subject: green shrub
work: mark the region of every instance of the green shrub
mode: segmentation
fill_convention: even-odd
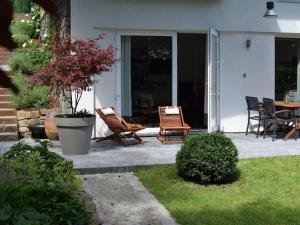
[[[82,202],[78,200],[71,190],[61,183],[57,182],[44,182],[36,180],[28,184],[12,188],[4,188],[0,189],[0,206],[7,205],[13,209],[9,211],[19,211],[23,209],[28,209],[35,214],[34,220],[36,223],[44,221],[42,224],[59,225],[67,225],[72,224],[81,225],[85,225],[89,224],[90,217]],[[0,209],[0,213],[2,211],[6,212],[9,210]],[[1,215],[0,220],[1,222]]]
[[[2,202],[1,206],[0,207],[0,224],[7,225],[49,225],[48,218],[44,215],[39,213],[31,208],[26,207],[20,208],[13,208],[10,204],[6,202]]]
[[[74,172],[72,162],[64,159],[60,156],[48,150],[48,142],[44,141],[34,146],[27,145],[21,142],[11,147],[11,149],[0,156],[0,225],[67,225],[71,224],[78,225],[89,225],[90,217],[83,204],[73,192],[80,189],[80,181]]]
[[[31,27],[29,19],[28,21],[20,22],[22,21],[16,21],[12,22],[10,29],[13,35],[19,34],[23,34],[29,36],[27,37],[31,37],[32,34]]]
[[[47,108],[51,99],[51,91],[50,87],[46,86],[31,86],[28,82],[28,77],[19,72],[16,72],[13,78],[13,81],[15,84],[19,89],[19,94],[17,95],[12,95],[11,100],[12,105],[17,109],[34,109]]]
[[[14,10],[14,12],[23,13],[29,13],[30,11],[31,6],[32,4],[31,0],[10,0],[12,1],[12,5]]]
[[[30,44],[27,45],[30,47],[26,47],[24,50],[16,52],[12,55],[9,61],[9,65],[12,71],[15,72],[20,72],[24,74],[31,75],[38,71],[42,68],[48,64],[49,64],[52,59],[52,54],[51,52],[46,50],[46,49],[41,48],[34,43]]]
[[[80,181],[75,172],[73,168],[73,162],[65,160],[60,156],[48,150],[48,142],[40,142],[40,144],[33,147],[21,142],[13,146],[12,146],[10,150],[0,156],[0,166],[2,173],[0,176],[0,186],[4,187],[9,186],[16,186],[30,182],[36,180],[41,180],[46,182],[55,181],[64,183],[68,187],[73,190],[78,190],[80,186]]]
[[[10,57],[9,61],[9,65],[12,71],[15,72],[20,72],[24,74],[30,74],[32,73],[31,64],[31,59],[29,55],[24,52],[16,52]]]
[[[220,183],[229,182],[234,176],[236,172],[236,167],[238,160],[238,153],[236,148],[231,139],[220,133],[201,133],[187,139],[176,156],[176,163],[179,175],[187,179],[195,181],[201,183],[205,184],[214,183]]]
[[[17,33],[19,34],[15,34],[13,35],[13,39],[18,45],[19,46],[20,46],[26,42],[29,41],[30,37],[28,35],[24,34]]]

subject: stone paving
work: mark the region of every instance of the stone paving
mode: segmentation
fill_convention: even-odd
[[[145,187],[140,182],[137,177],[130,173],[116,173],[110,174],[105,174],[83,175],[81,177],[85,190],[92,196],[95,203],[100,221],[104,225],[175,225],[177,224],[170,214],[156,199],[153,195],[149,193]]]
[[[120,172],[131,171],[133,167],[137,166],[146,165],[169,164],[175,163],[175,157],[177,152],[180,148],[181,144],[174,144],[162,145],[155,137],[144,137],[145,145],[134,145],[126,147],[120,146],[111,141],[102,142],[100,143],[92,142],[89,155],[71,156],[64,156],[65,158],[74,162],[74,167],[82,174],[100,173],[109,172]],[[300,139],[298,140],[291,139],[286,141],[279,139],[273,142],[270,137],[263,139],[262,137],[256,138],[255,135],[235,134],[226,134],[231,138],[238,148],[240,159],[262,157],[268,157],[290,155],[300,155]],[[60,154],[61,154],[60,143],[55,141],[52,150]]]

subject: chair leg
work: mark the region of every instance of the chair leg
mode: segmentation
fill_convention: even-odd
[[[264,127],[263,138],[265,138],[267,127],[267,122],[265,118],[263,124]]]
[[[278,137],[277,136],[278,125],[276,121],[274,124],[274,130],[272,140],[272,141],[276,140],[274,139]]]
[[[250,119],[248,115],[248,119],[246,131],[246,135],[248,135],[248,131],[250,123]]]
[[[144,144],[144,141],[134,132],[132,132],[132,134],[133,138],[137,140],[139,143]]]
[[[111,134],[111,135],[104,137],[97,137],[93,139],[97,141],[95,142],[99,142],[107,140],[114,140],[116,134]]]
[[[258,128],[257,131],[256,138],[258,138],[259,132],[260,131],[261,119],[259,118]]]

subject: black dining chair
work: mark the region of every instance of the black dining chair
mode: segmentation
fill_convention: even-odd
[[[261,123],[263,120],[264,122],[264,110],[260,105],[257,97],[254,97],[246,96],[247,109],[248,113],[248,120],[247,124],[246,135],[248,135],[249,125],[250,127],[250,122],[251,120],[255,120],[258,121],[258,126],[256,135],[257,139],[259,134]],[[252,113],[250,112],[254,112],[255,114],[256,115],[251,115]]]
[[[284,127],[284,131],[289,124],[294,122],[293,113],[291,110],[286,109],[278,111],[277,112],[276,107],[274,103],[274,100],[269,98],[263,98],[263,104],[265,116],[264,123],[264,133],[263,137],[265,138],[266,131],[269,124],[272,124],[274,127],[272,140],[274,141],[278,134],[278,130],[279,126]]]

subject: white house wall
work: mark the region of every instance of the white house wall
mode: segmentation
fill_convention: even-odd
[[[220,65],[220,114],[221,120],[220,129],[226,132],[238,132],[246,130],[247,116],[245,96],[256,96],[261,100],[262,97],[274,98],[275,92],[275,55],[274,48],[275,44],[274,35],[269,34],[221,33],[220,44],[220,56],[221,60]],[[246,40],[251,40],[251,46],[248,50],[246,46]]]
[[[71,0],[71,31],[73,36],[84,38],[93,38],[100,33],[106,33],[104,44],[119,44],[116,33],[124,31],[129,31],[182,32],[206,32],[210,27],[220,31],[220,52],[221,56],[220,69],[221,73],[220,96],[220,105],[221,129],[227,132],[239,132],[245,130],[246,120],[246,115],[245,95],[249,95],[261,97],[274,97],[275,85],[275,46],[274,42],[275,35],[285,35],[290,33],[297,36],[300,32],[300,4],[275,3],[275,9],[279,16],[277,19],[264,19],[263,15],[266,9],[266,1],[258,0],[87,0]],[[83,96],[81,107],[93,112],[94,108],[106,106],[117,106],[120,90],[118,82],[120,72],[115,67],[113,71],[102,75],[99,83],[95,85],[93,92],[87,93]],[[108,129],[100,119],[96,119],[96,136],[102,136]],[[246,39],[251,40],[251,49],[246,49]],[[246,79],[242,76],[246,72]]]
[[[276,20],[262,18],[266,8],[266,0],[71,0],[72,31],[80,30],[81,33],[88,35],[94,27],[113,29],[127,29],[157,30],[192,31],[207,30],[211,27],[223,31],[281,32],[300,33],[300,4],[286,3],[275,2],[275,9],[279,16]]]

